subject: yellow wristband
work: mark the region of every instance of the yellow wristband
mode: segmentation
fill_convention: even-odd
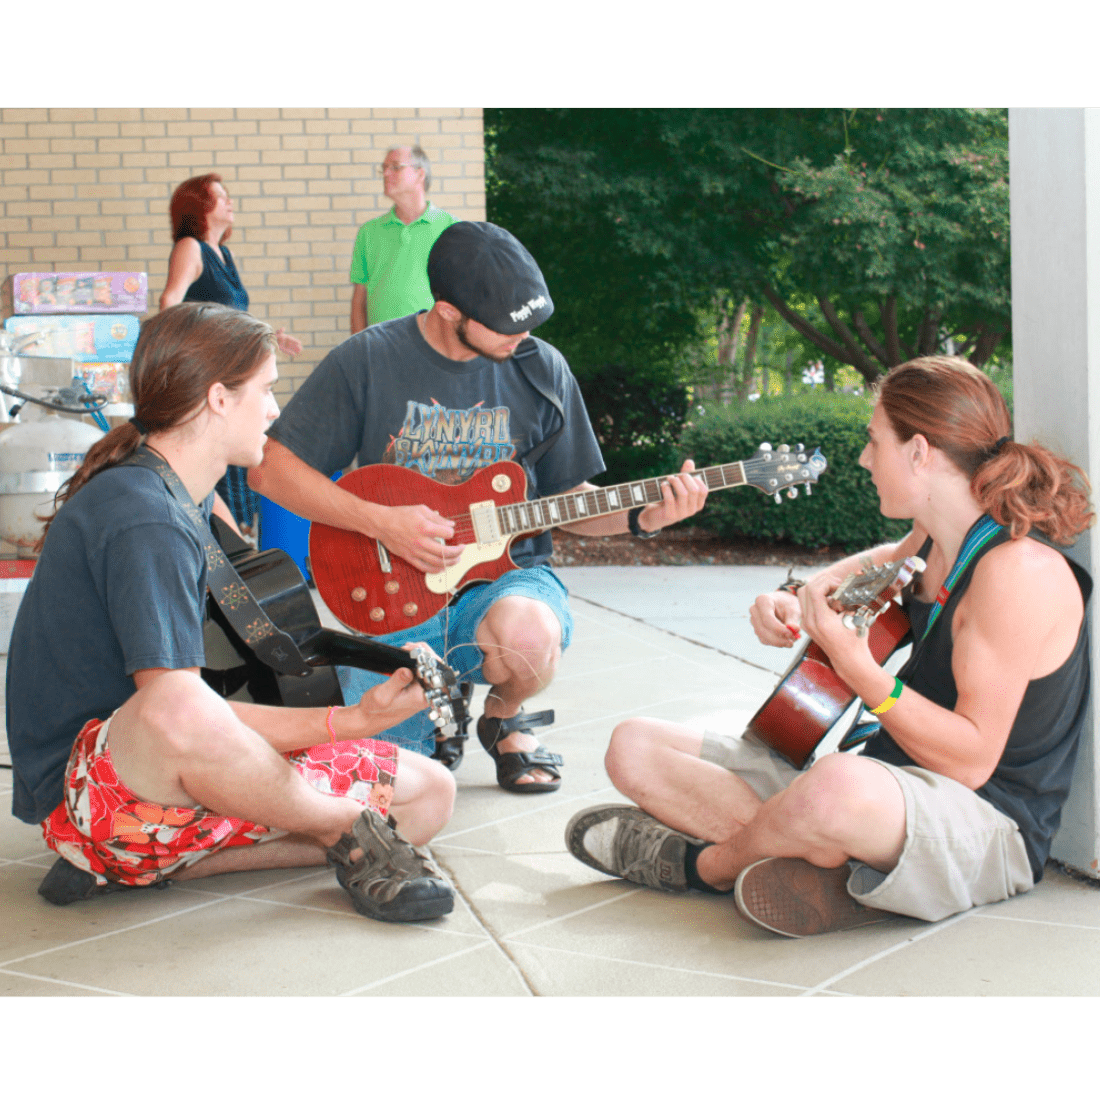
[[[895,676],[895,680],[894,687],[889,696],[877,707],[871,708],[870,713],[876,715],[880,715],[884,714],[891,709],[900,697],[904,686],[900,679]]]

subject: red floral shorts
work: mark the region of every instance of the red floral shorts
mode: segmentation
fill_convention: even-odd
[[[156,882],[220,849],[259,843],[286,835],[285,831],[218,814],[201,807],[178,808],[142,801],[120,780],[112,764],[107,742],[109,720],[90,720],[79,733],[67,764],[64,800],[42,824],[46,844],[71,863],[95,874],[100,885],[109,881],[142,887]],[[355,740],[319,745],[285,755],[287,760],[315,789],[327,794],[350,797],[386,817],[392,799],[397,767],[397,746],[377,740]]]

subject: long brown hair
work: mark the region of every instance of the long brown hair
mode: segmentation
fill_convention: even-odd
[[[278,348],[272,326],[248,314],[219,304],[190,302],[177,304],[143,322],[130,366],[130,382],[137,425],[130,421],[113,429],[89,449],[81,466],[62,487],[55,498],[55,515],[48,518],[38,550],[58,509],[95,475],[130,458],[145,435],[174,429],[197,417],[204,407],[210,387],[219,382],[232,391],[243,385]]]
[[[177,242],[186,236],[204,240],[207,230],[207,220],[217,201],[212,192],[212,184],[223,182],[219,173],[208,173],[185,181],[175,189],[170,201],[170,215],[173,241]],[[228,240],[231,235],[231,226],[221,236],[219,244]]]
[[[893,368],[878,386],[878,399],[898,439],[903,443],[920,433],[970,479],[971,490],[985,512],[1008,529],[1013,539],[1023,537],[1034,526],[1054,542],[1068,545],[1094,521],[1087,476],[1081,469],[1038,443],[1026,444],[1012,440],[1012,421],[1003,397],[989,377],[962,358],[939,356],[916,359]]]

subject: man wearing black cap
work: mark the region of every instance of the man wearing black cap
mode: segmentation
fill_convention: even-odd
[[[605,468],[577,383],[560,353],[529,332],[552,315],[554,304],[535,260],[512,234],[490,223],[458,222],[441,233],[428,259],[428,276],[435,303],[432,309],[365,329],[331,351],[304,383],[269,432],[264,461],[249,477],[252,487],[304,518],[363,534],[427,574],[454,566],[462,552],[452,519],[413,499],[393,507],[360,499],[331,482],[329,476],[357,459],[359,466],[387,463],[414,469],[442,483],[459,484],[490,464],[509,459],[524,466],[529,500],[582,489]],[[541,748],[531,729],[552,723],[553,711],[525,714],[521,704],[549,683],[572,632],[566,590],[546,563],[553,550],[549,532],[512,543],[511,556],[516,566],[488,584],[470,585],[453,604],[428,621],[383,637],[390,644],[425,641],[465,678],[492,687],[477,726],[478,738],[496,762],[498,784],[519,794],[556,790],[560,784],[561,757]],[[662,503],[561,525],[593,537],[631,532],[643,538],[694,513],[704,504],[706,489],[686,463],[682,473],[668,479]],[[436,756],[453,768],[462,758],[461,736],[436,746],[430,720],[418,717],[386,732],[397,744]],[[379,678],[358,670],[339,669],[345,699],[350,703]]]

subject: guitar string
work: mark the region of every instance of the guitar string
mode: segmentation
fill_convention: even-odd
[[[599,494],[608,494],[619,490],[621,496],[633,496],[625,491],[637,486],[644,488],[651,486],[660,493],[667,478],[651,478],[609,487],[597,487],[572,493],[558,494],[553,496],[521,501],[507,501],[496,507],[517,509],[523,507],[544,508],[554,501],[563,502],[571,498],[582,497],[596,502]],[[457,514],[441,516],[456,524],[456,533],[459,524],[465,530],[474,528],[468,508]],[[629,510],[633,503],[624,507],[615,506],[605,511],[596,506],[588,515],[578,512],[576,519],[590,518],[594,515],[604,515]],[[726,485],[726,474],[722,473],[722,483],[711,484],[711,478],[705,478],[709,488],[738,487],[748,482],[744,480]],[[702,475],[714,471],[723,471],[726,467],[711,467],[694,473]],[[660,503],[659,499],[646,503]]]

